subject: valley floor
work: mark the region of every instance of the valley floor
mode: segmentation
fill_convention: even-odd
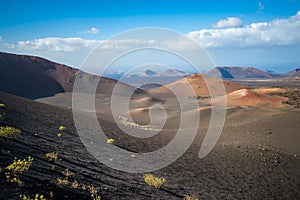
[[[191,194],[201,199],[300,199],[300,194],[300,131],[300,110],[292,107],[274,108],[234,107],[228,109],[225,126],[221,137],[211,153],[203,159],[198,159],[198,153],[207,129],[205,118],[192,145],[185,154],[172,164],[152,173],[166,179],[166,184],[160,189],[151,188],[143,180],[143,174],[135,174],[120,172],[107,167],[99,162],[86,150],[77,134],[73,120],[72,111],[66,107],[59,107],[17,97],[0,92],[0,102],[6,105],[0,109],[0,113],[5,113],[4,119],[0,121],[0,126],[11,126],[21,130],[20,136],[15,139],[0,138],[1,151],[0,156],[1,170],[0,177],[0,199],[20,199],[19,194],[33,195],[37,193],[42,194],[48,199],[92,199],[88,188],[83,190],[82,186],[99,188],[100,199],[181,199],[187,194]],[[137,151],[150,151],[166,144],[174,135],[171,129],[145,140],[141,140],[128,137],[111,121],[109,116],[101,115],[99,120],[107,136],[116,140],[115,145],[125,149]],[[12,163],[15,157],[23,159],[29,156],[34,159],[31,168],[19,177],[25,184],[21,187],[7,181],[5,177],[5,167]],[[67,169],[73,173],[68,178],[69,184],[64,185],[57,183],[58,178],[64,179],[65,175],[61,172]],[[58,152],[58,160],[50,162],[45,158],[45,154],[51,152]],[[67,127],[60,137],[57,136],[58,128],[62,125]],[[209,116],[209,110],[203,111],[203,116]],[[71,186],[77,180],[78,187]]]

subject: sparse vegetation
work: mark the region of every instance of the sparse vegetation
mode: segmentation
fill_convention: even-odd
[[[183,198],[183,200],[198,200],[198,198],[193,195],[186,194]]]
[[[75,189],[79,187],[79,183],[75,180],[74,180],[71,185],[71,187]]]
[[[152,186],[158,189],[162,187],[166,182],[165,178],[161,177],[157,177],[152,174],[148,173],[149,174],[145,174],[143,178],[146,183],[150,186]]]
[[[60,133],[66,130],[66,127],[61,125],[61,126],[58,127],[58,130],[61,131],[61,132],[57,133],[57,137],[59,137],[59,139],[62,135],[62,133]]]
[[[58,153],[56,152],[50,152],[45,155],[45,156],[48,161],[52,162],[53,161],[57,161],[58,157]]]
[[[72,173],[68,168],[63,171],[62,170],[62,174],[66,177],[69,177],[73,175],[73,171]]]
[[[0,103],[0,108],[4,108],[6,105],[2,103]]]
[[[93,186],[87,186],[86,188],[89,190],[91,198],[93,199],[91,200],[101,200],[101,197],[99,193],[99,189]]]
[[[21,194],[20,197],[22,200],[46,200],[46,199],[43,195],[37,194],[34,195],[34,197],[32,197],[24,195]]]
[[[30,156],[26,159],[28,160],[24,159],[23,160],[15,158],[12,164],[8,165],[6,168],[7,172],[5,173],[7,181],[18,183],[20,186],[24,183],[20,180],[19,176],[23,174],[24,172],[29,170],[29,169],[32,164],[33,158],[30,157]]]
[[[17,137],[21,132],[20,129],[17,129],[13,127],[5,126],[7,127],[0,126],[0,137],[3,137],[7,139],[13,139]]]
[[[112,144],[116,141],[115,140],[111,138],[109,139],[108,139],[106,143],[111,144]]]
[[[62,186],[68,185],[69,183],[68,178],[66,177],[64,178],[57,178],[57,185]]]
[[[65,178],[57,178],[57,185],[62,186],[70,186],[74,189],[80,189],[89,191],[90,195],[92,200],[101,200],[101,197],[99,193],[99,188],[97,188],[92,185],[82,185],[76,180],[70,183],[69,179],[68,177],[73,175],[74,174],[67,169],[62,172],[65,176]],[[54,196],[53,192],[52,191],[52,196]],[[50,194],[51,196],[51,193]]]
[[[73,171],[72,173],[68,168],[66,169],[61,172],[65,177],[63,178],[57,178],[57,185],[62,186],[70,185],[68,184],[70,183],[68,178],[73,175]]]
[[[61,131],[65,131],[66,129],[66,127],[64,126],[59,126],[58,130],[59,129]]]

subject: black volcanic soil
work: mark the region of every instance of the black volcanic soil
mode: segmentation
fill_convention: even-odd
[[[287,97],[288,99],[287,101],[283,102],[283,103],[287,104],[292,105],[296,108],[300,108],[300,88],[285,88],[285,91],[283,92],[273,92],[269,94],[274,95],[276,95],[284,97]]]
[[[193,194],[200,199],[300,199],[299,147],[291,143],[291,135],[295,137],[293,142],[297,144],[299,129],[298,123],[300,110],[265,110],[249,108],[235,108],[228,111],[227,124],[224,128],[224,132],[218,143],[210,154],[202,160],[197,157],[205,128],[200,128],[199,133],[193,144],[181,158],[169,166],[152,173],[158,176],[163,176],[167,181],[162,189],[151,188],[142,181],[143,174],[132,174],[116,171],[107,167],[100,163],[87,152],[76,132],[73,121],[71,110],[60,107],[52,106],[9,95],[4,93],[0,93],[0,103],[6,104],[6,108],[0,108],[0,112],[5,114],[5,119],[0,122],[1,126],[11,126],[21,129],[20,137],[12,140],[0,138],[1,149],[0,158],[2,171],[0,181],[0,199],[19,199],[19,194],[43,194],[47,199],[51,199],[49,194],[52,190],[54,194],[53,199],[91,199],[87,190],[75,189],[68,186],[56,186],[56,179],[63,177],[61,171],[67,168],[74,173],[69,179],[76,180],[81,184],[90,185],[100,188],[101,199],[182,199],[185,194]],[[22,159],[32,155],[34,159],[32,167],[20,178],[24,183],[24,187],[19,187],[12,183],[7,182],[5,178],[5,167],[11,163],[15,156]],[[145,143],[127,141],[125,137],[116,141],[116,145],[129,149],[144,150]],[[114,124],[101,118],[100,121],[106,133],[112,137],[117,138],[121,134]],[[52,163],[45,160],[44,154],[52,151],[57,151],[60,159]],[[57,138],[58,128],[61,124],[67,127],[61,138]],[[156,143],[165,143],[168,138],[167,134],[165,138],[160,138]],[[287,141],[279,142],[282,146],[275,145],[281,137]],[[284,145],[289,145],[295,148],[290,149]],[[127,142],[132,146],[126,146]]]

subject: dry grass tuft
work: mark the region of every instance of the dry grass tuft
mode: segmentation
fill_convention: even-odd
[[[193,195],[186,194],[183,198],[183,200],[198,200],[198,198]]]
[[[51,162],[53,161],[57,161],[58,157],[58,153],[56,152],[50,152],[46,154],[45,155],[46,159]]]
[[[161,177],[157,177],[152,174],[148,173],[149,174],[145,174],[143,178],[146,183],[150,186],[152,186],[158,189],[162,187],[166,182],[165,178]]]
[[[13,127],[5,126],[7,127],[0,126],[0,137],[3,137],[7,139],[13,139],[17,137],[21,132],[20,129],[17,129]]]

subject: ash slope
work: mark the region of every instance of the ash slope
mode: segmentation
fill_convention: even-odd
[[[57,178],[63,177],[61,171],[67,168],[74,173],[73,177],[80,183],[99,187],[102,199],[181,199],[186,194],[193,194],[202,199],[222,198],[229,199],[275,199],[300,198],[300,184],[299,157],[293,154],[299,155],[299,126],[298,122],[300,111],[287,108],[283,109],[241,108],[237,107],[229,109],[227,113],[226,125],[219,141],[211,153],[203,159],[199,159],[197,155],[208,125],[201,126],[193,144],[181,158],[169,166],[153,173],[158,176],[163,176],[168,181],[162,189],[149,188],[142,180],[143,174],[131,174],[115,171],[105,166],[92,157],[83,146],[76,132],[73,122],[71,110],[60,107],[52,106],[28,100],[3,93],[0,93],[0,102],[6,104],[6,108],[0,108],[0,112],[5,112],[5,119],[0,122],[2,127],[6,125],[13,126],[22,130],[21,136],[14,140],[0,139],[1,149],[0,158],[2,170],[13,161],[13,157],[24,158],[30,155],[34,158],[32,167],[21,178],[25,183],[24,187],[19,188],[5,180],[4,172],[1,172],[0,186],[1,192],[0,199],[19,199],[19,194],[32,194],[37,193],[44,194],[48,199],[50,190],[54,192],[54,199],[90,199],[88,192],[66,186],[59,186],[55,184]],[[125,149],[140,151],[152,145],[159,145],[169,140],[171,134],[166,132],[158,137],[154,137],[144,141],[125,137],[115,124],[106,120],[103,116],[100,121],[109,137],[116,139],[116,145]],[[57,150],[60,159],[53,163],[47,162],[44,157],[45,153]],[[59,140],[57,139],[58,125],[65,125],[67,129]],[[209,110],[204,110],[202,114],[203,120],[210,117]],[[173,103],[173,98],[168,100]]]
[[[117,82],[119,87],[126,89],[135,90],[135,88],[112,79],[89,74],[62,64],[59,64],[36,56],[20,55],[0,52],[0,91],[19,96],[31,99],[43,98],[56,95],[56,94],[68,92],[72,92],[74,83],[76,78],[77,78],[88,87],[84,88],[79,89],[85,92],[89,92],[89,85],[93,84],[96,81],[101,81],[101,87],[97,87],[97,93],[109,93],[111,94]],[[137,90],[141,92],[143,90]]]

